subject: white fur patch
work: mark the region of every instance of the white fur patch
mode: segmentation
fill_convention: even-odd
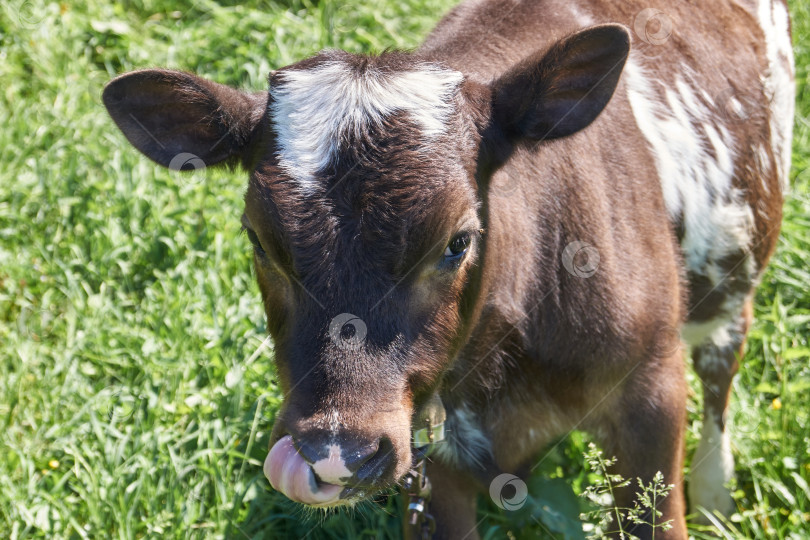
[[[593,17],[589,14],[584,12],[581,8],[581,6],[578,6],[573,3],[568,3],[567,6],[573,17],[573,18],[577,23],[579,27],[583,27],[590,26],[595,24]]]
[[[693,457],[689,487],[689,494],[692,510],[696,512],[699,506],[711,512],[717,510],[727,516],[731,514],[735,507],[728,490],[725,486],[734,476],[734,461],[727,431],[721,432],[715,418],[711,413],[707,413],[705,419],[699,445]]]
[[[352,472],[346,466],[341,453],[341,446],[334,444],[328,445],[328,453],[327,457],[319,460],[312,464],[312,468],[321,480],[328,483],[340,485],[344,484],[348,479],[352,477]]]
[[[729,330],[734,321],[738,320],[742,313],[746,302],[750,296],[750,291],[726,296],[718,310],[720,314],[712,319],[699,322],[688,322],[682,327],[681,336],[684,342],[692,346],[697,346],[712,343],[719,347],[724,346],[721,337],[730,335]]]
[[[685,324],[682,330],[682,339],[691,346],[712,345],[719,348],[727,347],[733,344],[731,333],[732,322],[740,313],[729,312],[723,311],[723,315],[703,322],[694,322]]]
[[[448,417],[446,421],[446,432],[447,438],[445,443],[437,445],[435,453],[444,462],[452,466],[466,465],[480,467],[485,457],[492,457],[492,449],[490,440],[481,429],[474,415],[465,405],[448,411]]]
[[[786,7],[778,0],[759,0],[757,16],[765,37],[767,55],[769,70],[762,78],[766,96],[770,104],[770,119],[772,143],[777,161],[777,169],[783,190],[788,188],[791,147],[795,103],[794,64],[792,46],[789,31],[789,17]]]
[[[369,67],[361,76],[347,64],[340,61],[329,61],[311,69],[285,71],[282,82],[271,87],[273,120],[278,137],[280,166],[309,192],[315,187],[315,175],[331,163],[342,137],[349,135],[357,136],[368,126],[380,126],[386,117],[396,112],[404,111],[421,128],[424,139],[429,140],[446,131],[446,122],[453,109],[452,99],[463,77],[461,73],[424,63],[409,71],[384,73]]]
[[[723,314],[725,315],[701,322],[689,322],[684,325],[681,332],[681,336],[684,342],[692,346],[698,346],[708,342],[709,338],[713,333],[724,330],[731,320],[732,314]]]
[[[754,149],[754,154],[756,158],[756,167],[758,171],[768,171],[771,167],[771,160],[766,147],[759,143]],[[769,185],[769,181],[768,175],[763,174],[760,179],[760,183],[762,188],[766,194],[770,194],[771,188]]]
[[[637,125],[649,143],[654,156],[666,207],[673,221],[683,219],[684,233],[682,244],[687,268],[709,277],[713,283],[719,283],[725,276],[715,263],[728,255],[746,249],[750,243],[753,218],[751,208],[743,201],[742,194],[733,187],[735,144],[728,130],[721,124],[716,122],[710,108],[713,104],[705,95],[699,96],[690,84],[681,78],[677,78],[672,88],[666,87],[647,76],[636,58],[632,54],[624,70],[627,84],[628,97]]]
[[[334,438],[337,434],[341,425],[340,413],[336,409],[332,409],[327,415],[328,427]]]

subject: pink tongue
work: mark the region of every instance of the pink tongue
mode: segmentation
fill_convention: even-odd
[[[343,486],[323,483],[317,483],[311,468],[297,452],[293,444],[291,436],[287,435],[279,440],[271,449],[265,461],[263,469],[266,476],[274,488],[283,493],[292,500],[314,506],[328,506],[340,502],[339,496]]]

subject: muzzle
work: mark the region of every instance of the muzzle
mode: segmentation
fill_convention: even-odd
[[[268,454],[263,467],[264,472],[274,489],[287,495],[291,500],[311,506],[318,507],[334,506],[346,502],[353,495],[357,497],[362,496],[362,489],[356,489],[349,485],[352,474],[346,467],[339,453],[329,455],[315,463],[309,463],[294,446],[292,436],[286,435],[275,443]],[[426,457],[436,445],[444,440],[445,435],[444,426],[446,412],[438,395],[434,395],[412,418],[412,444],[413,466],[406,477],[422,466]]]

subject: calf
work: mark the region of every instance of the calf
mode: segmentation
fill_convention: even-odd
[[[682,481],[686,400],[682,343],[690,348],[704,391],[703,435],[692,464],[690,499],[693,506],[728,512],[734,507],[723,485],[734,472],[725,422],[729,390],[750,321],[752,292],[776,243],[788,174],[794,90],[788,15],[782,0],[689,2],[565,0],[470,0],[451,11],[416,52],[367,56],[329,50],[269,74],[269,91],[251,95],[186,73],[164,70],[136,71],[111,81],[103,101],[130,143],[158,163],[177,169],[232,162],[250,172],[242,223],[253,246],[254,261],[285,400],[275,424],[265,470],[272,484],[292,499],[311,506],[351,504],[399,482],[412,466],[412,418],[436,395],[446,408],[446,437],[427,464],[439,538],[475,536],[475,495],[503,472],[525,475],[547,443],[577,428],[589,432],[616,461],[616,473],[648,483],[659,470],[674,488],[658,508],[674,527],[657,537],[686,538]],[[629,508],[636,495],[632,487],[616,490],[616,504]],[[624,529],[643,538],[652,536],[652,528],[628,523]]]

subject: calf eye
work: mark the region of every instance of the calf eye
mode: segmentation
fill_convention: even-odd
[[[264,256],[265,252],[256,234],[252,229],[245,227],[243,229],[246,233],[250,241],[253,245],[256,251],[259,255]]]
[[[470,234],[465,232],[466,233],[460,233],[451,240],[445,250],[443,255],[446,261],[458,260],[468,251],[471,240]]]

